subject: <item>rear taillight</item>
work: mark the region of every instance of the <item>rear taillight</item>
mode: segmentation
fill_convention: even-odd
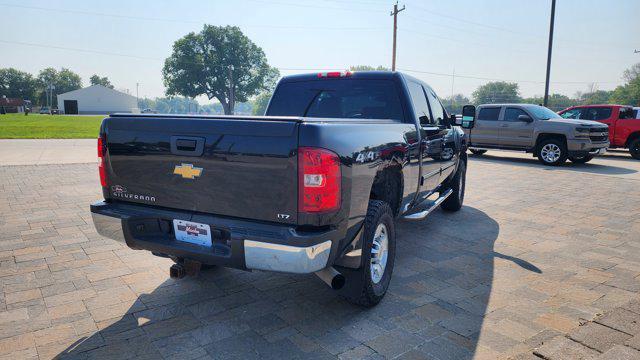
[[[105,151],[103,137],[99,137],[97,140],[97,151],[99,159],[99,172],[100,182],[102,187],[106,187],[107,185],[107,181],[105,165]]]
[[[299,200],[298,203],[299,211],[312,213],[325,212],[331,212],[340,209],[341,187],[341,180],[340,159],[336,154],[328,150],[318,148],[302,147],[298,149]]]

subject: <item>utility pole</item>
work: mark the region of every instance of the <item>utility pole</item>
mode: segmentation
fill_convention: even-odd
[[[455,66],[453,69],[451,87],[451,112],[453,113],[454,95],[454,91],[455,73]]]
[[[396,67],[396,48],[397,28],[397,17],[398,13],[404,10],[405,10],[406,6],[403,5],[402,9],[398,9],[398,5],[397,1],[394,5],[394,6],[393,10],[390,15],[394,17],[393,32],[393,39],[392,60],[392,71],[395,71]]]
[[[551,14],[550,21],[549,39],[548,44],[548,49],[547,66],[546,73],[545,90],[543,104],[546,107],[548,104],[549,89],[550,75],[551,62],[552,52],[553,39],[554,25],[555,12],[556,0],[552,0]]]
[[[139,84],[140,83],[136,82],[136,106],[139,107]]]
[[[230,83],[229,94],[229,105],[230,115],[234,115],[234,107],[235,97],[234,90],[233,69],[233,65],[230,65],[228,70],[229,72],[229,79]]]

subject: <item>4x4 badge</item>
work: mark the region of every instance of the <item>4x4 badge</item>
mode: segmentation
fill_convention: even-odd
[[[203,168],[195,167],[191,164],[187,164],[183,163],[181,165],[177,165],[175,166],[173,174],[179,175],[183,178],[188,179],[194,179],[202,174],[203,170]]]

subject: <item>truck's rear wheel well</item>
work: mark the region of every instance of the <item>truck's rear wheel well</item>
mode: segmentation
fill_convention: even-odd
[[[376,176],[374,180],[370,194],[370,200],[379,200],[387,202],[393,211],[394,216],[398,215],[400,205],[402,197],[403,179],[400,165],[395,166],[390,166],[379,172]]]
[[[638,138],[640,138],[640,131],[636,131],[636,132],[631,133],[628,137],[625,143],[625,148],[627,148],[630,146],[631,142]]]
[[[557,139],[563,142],[566,150],[567,142],[567,140],[565,135],[560,134],[548,133],[540,133],[537,138],[535,147],[532,151],[537,152],[539,146],[544,140],[553,139]]]

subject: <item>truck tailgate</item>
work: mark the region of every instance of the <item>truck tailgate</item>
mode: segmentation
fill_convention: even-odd
[[[298,124],[295,119],[271,119],[227,117],[211,118],[189,118],[154,116],[119,116],[106,118],[101,131],[105,134],[107,147],[106,162],[109,199],[221,215],[292,224],[297,223],[297,168]]]

